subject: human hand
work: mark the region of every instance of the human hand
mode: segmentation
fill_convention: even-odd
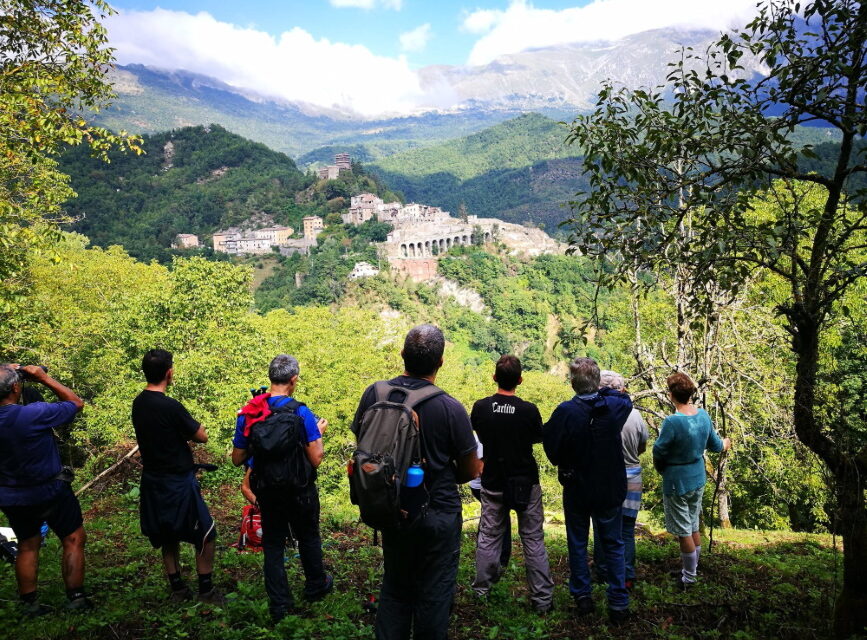
[[[723,439],[723,451],[728,451],[731,449],[732,443],[730,438],[727,437]]]
[[[24,366],[14,365],[17,370],[24,373],[23,377],[30,380],[42,383],[49,378],[47,372],[43,367],[35,365],[28,365]]]
[[[317,423],[317,426],[319,430],[321,435],[324,435],[327,429],[328,425],[328,421],[321,417]]]

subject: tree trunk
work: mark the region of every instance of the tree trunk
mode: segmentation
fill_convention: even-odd
[[[842,477],[835,475],[837,500],[839,507],[839,524],[842,531],[844,549],[843,560],[843,588],[837,600],[834,613],[834,635],[838,638],[847,638],[859,636],[867,630],[867,509],[865,509],[865,478],[859,474],[854,464],[847,465]]]
[[[867,631],[867,514],[864,497],[866,479],[860,473],[854,457],[841,452],[837,444],[824,433],[815,416],[815,396],[819,351],[819,323],[801,307],[795,310],[793,325],[795,329],[793,346],[797,356],[794,401],[794,426],[798,438],[827,464],[833,476],[838,528],[843,532],[843,587],[835,607],[833,625],[835,638],[847,638]]]
[[[727,477],[725,460],[720,466],[717,481],[718,479],[717,487],[718,515],[720,522],[721,529],[730,529],[732,526],[730,516],[730,497],[727,485]]]

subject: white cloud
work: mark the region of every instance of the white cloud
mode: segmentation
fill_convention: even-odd
[[[331,5],[338,8],[359,8],[369,10],[377,7],[381,7],[387,9],[402,10],[403,0],[329,0]]]
[[[364,46],[344,44],[316,38],[303,29],[294,28],[275,37],[265,32],[221,22],[205,12],[196,14],[158,9],[146,12],[125,11],[107,19],[106,24],[119,64],[137,63],[165,69],[182,69],[218,78],[228,84],[253,90],[262,94],[329,107],[348,108],[368,116],[387,112],[409,112],[433,99],[422,91],[418,77],[403,56],[392,58],[376,55]]]
[[[432,36],[431,26],[428,22],[414,29],[400,34],[399,39],[401,50],[409,52],[418,52],[424,50]]]
[[[478,10],[465,15],[461,28],[472,33],[485,33],[475,44],[468,58],[468,63],[474,65],[486,64],[501,55],[518,52],[531,48],[584,41],[615,40],[639,32],[673,26],[722,30],[735,26],[743,26],[756,12],[756,0],[595,0],[586,6],[557,10],[539,9],[526,0],[512,0],[506,11]]]
[[[487,9],[484,10],[480,9],[465,15],[461,25],[461,29],[466,32],[474,34],[479,34],[487,32],[497,24],[503,17],[504,11]]]

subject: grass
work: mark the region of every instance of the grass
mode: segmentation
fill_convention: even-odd
[[[323,496],[323,540],[326,563],[334,574],[338,588],[322,602],[302,605],[298,616],[290,616],[275,628],[270,627],[259,554],[241,554],[226,545],[234,541],[242,503],[234,486],[225,485],[204,491],[221,531],[214,580],[231,595],[226,607],[217,608],[195,603],[180,606],[167,603],[167,587],[157,553],[139,533],[136,493],[129,482],[86,499],[88,586],[98,607],[90,613],[75,615],[63,613],[64,591],[59,575],[59,542],[51,535],[41,555],[40,600],[59,609],[38,620],[20,621],[12,566],[0,565],[0,629],[9,630],[19,640],[219,639],[321,638],[331,640],[373,637],[373,616],[364,609],[364,602],[377,592],[382,565],[381,548],[373,546],[370,531],[351,522],[353,510],[337,496]],[[556,638],[828,638],[836,557],[829,536],[757,531],[716,531],[714,553],[703,553],[698,587],[684,594],[676,591],[667,572],[679,564],[676,543],[653,526],[641,527],[637,548],[639,579],[632,597],[635,619],[623,628],[608,628],[603,584],[594,586],[597,615],[576,621],[567,587],[568,565],[561,514],[549,513],[546,538],[555,584],[555,611],[542,617],[530,610],[518,535],[511,564],[485,604],[476,601],[470,588],[473,572],[477,506],[467,502],[457,591],[450,635],[454,640]],[[287,551],[289,577],[299,603],[302,580],[300,565],[291,549]],[[184,550],[185,575],[195,580],[190,548]]]

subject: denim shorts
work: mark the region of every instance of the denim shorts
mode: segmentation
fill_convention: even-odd
[[[682,495],[675,495],[663,494],[663,502],[666,530],[673,535],[681,537],[688,537],[699,530],[699,522],[702,505],[704,486]]]

